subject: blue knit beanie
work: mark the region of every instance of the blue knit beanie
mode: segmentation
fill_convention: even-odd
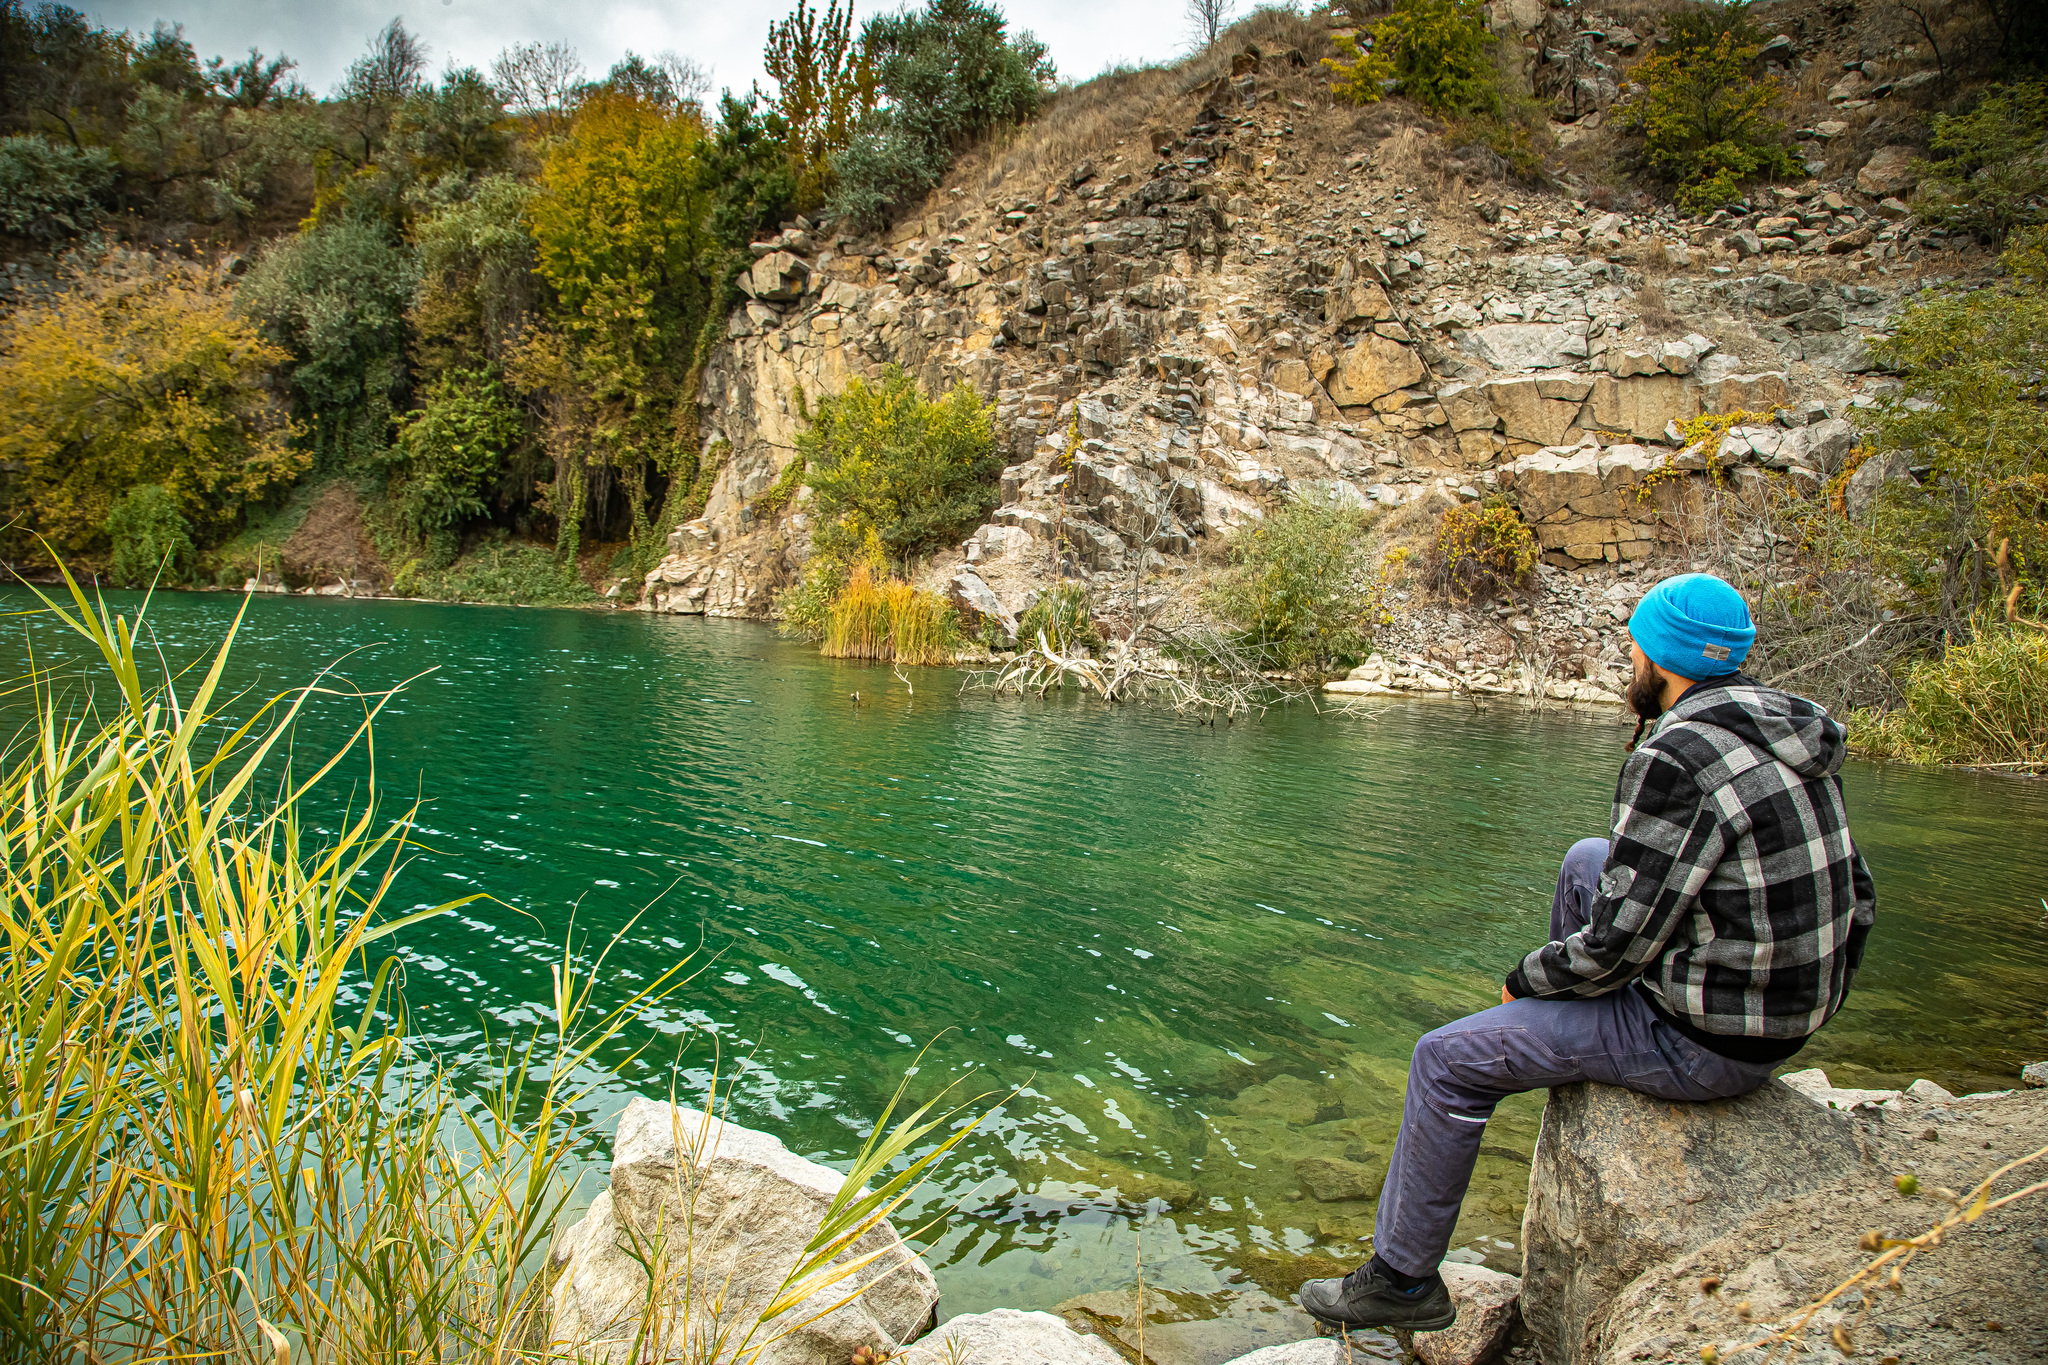
[[[1702,679],[1722,676],[1738,670],[1754,641],[1756,632],[1745,601],[1731,585],[1714,575],[1690,572],[1660,581],[1640,600],[1631,617],[1627,629],[1638,646],[1659,668],[1685,678]]]

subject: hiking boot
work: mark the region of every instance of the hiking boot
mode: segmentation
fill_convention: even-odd
[[[1313,1280],[1303,1283],[1297,1298],[1301,1307],[1323,1324],[1351,1328],[1380,1328],[1396,1330],[1435,1331],[1451,1327],[1458,1312],[1441,1277],[1408,1293],[1401,1290],[1367,1263],[1345,1277]]]

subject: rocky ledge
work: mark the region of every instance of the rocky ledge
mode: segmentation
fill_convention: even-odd
[[[1870,1260],[1863,1234],[1914,1237],[1954,1213],[1950,1192],[1969,1190],[1998,1167],[2048,1145],[2048,1088],[1956,1096],[1923,1079],[1900,1091],[1842,1089],[1811,1068],[1727,1103],[1673,1104],[1612,1087],[1578,1084],[1550,1092],[1530,1180],[1523,1278],[1456,1262],[1442,1267],[1460,1312],[1452,1329],[1414,1335],[1413,1355],[1425,1365],[1481,1365],[1505,1354],[1550,1365],[1631,1365],[1692,1360],[1763,1339]],[[834,1263],[852,1273],[764,1325],[760,1322],[844,1181],[838,1173],[789,1152],[777,1139],[680,1106],[634,1100],[619,1125],[610,1180],[582,1219],[559,1235],[550,1259],[551,1311],[532,1345],[546,1357],[608,1362],[640,1358],[633,1339],[645,1321],[661,1351],[726,1361],[757,1348],[762,1365],[836,1365],[901,1356],[924,1365],[1161,1365],[1180,1356],[1143,1354],[1114,1311],[1062,1317],[1003,1308],[937,1322],[937,1289],[930,1271],[886,1223],[871,1229]],[[1871,1354],[1938,1365],[2001,1365],[2048,1353],[2048,1200],[2034,1197],[1952,1230],[1892,1287],[1841,1298],[1813,1315],[1804,1345],[1865,1341]],[[1226,1365],[1352,1365],[1355,1348],[1383,1356],[1379,1344],[1309,1337],[1240,1354]],[[2048,1084],[2048,1063],[2023,1072],[2024,1088]]]

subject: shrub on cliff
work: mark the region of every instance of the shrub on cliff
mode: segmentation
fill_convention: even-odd
[[[85,229],[97,215],[97,206],[114,181],[118,168],[112,154],[103,148],[79,149],[33,133],[0,138],[0,231],[42,242],[54,242]]]
[[[833,160],[837,183],[830,201],[831,213],[861,227],[879,226],[893,210],[921,196],[941,179],[954,154],[969,140],[1002,125],[1019,122],[1035,114],[1049,89],[1055,72],[1044,45],[1026,31],[1010,36],[1001,10],[977,0],[931,0],[927,5],[869,19],[861,32],[862,58],[870,67],[879,105],[861,120],[848,145]]]
[[[865,557],[871,539],[894,564],[958,541],[996,507],[1003,458],[996,444],[992,411],[961,384],[936,401],[926,399],[910,377],[892,366],[877,385],[855,378],[840,395],[821,398],[810,413],[811,426],[796,438],[814,496],[810,505],[818,521],[816,542],[822,552],[850,559]]]
[[[1986,242],[2003,242],[2015,228],[2048,223],[2048,83],[2037,80],[1988,89],[1972,110],[1960,115],[1936,114],[1932,121],[1931,156],[1922,190],[1922,212],[1930,222],[1974,234]]]
[[[1231,563],[1207,595],[1207,606],[1239,631],[1238,645],[1265,667],[1323,674],[1365,654],[1375,631],[1389,619],[1385,605],[1388,568],[1369,543],[1370,513],[1341,502],[1336,495],[1308,491],[1239,531],[1230,542]]]
[[[0,328],[0,503],[11,555],[38,556],[38,534],[63,552],[96,552],[116,497],[138,484],[158,484],[204,540],[225,531],[239,518],[245,504],[283,489],[308,463],[294,445],[296,429],[269,389],[270,371],[286,358],[230,309],[230,293],[213,271],[192,262],[118,251],[76,267],[63,293],[19,307]]]
[[[1760,49],[1753,29],[1737,5],[1726,12],[1679,25],[1668,49],[1642,62],[1631,74],[1643,91],[1626,105],[1630,129],[1643,137],[1643,155],[1650,168],[1674,187],[1679,204],[1694,211],[1709,210],[1739,198],[1744,185],[1764,178],[1805,173],[1790,149],[1784,125],[1769,115],[1780,95],[1775,85],[1755,79],[1748,73]]]
[[[1526,585],[1534,570],[1539,552],[1533,533],[1514,508],[1500,502],[1484,504],[1463,504],[1446,509],[1439,522],[1429,567],[1439,588],[1467,596],[1490,595]]]
[[[1390,80],[1398,91],[1436,113],[1458,113],[1493,108],[1499,97],[1497,74],[1489,50],[1495,40],[1487,30],[1485,5],[1479,0],[1396,0],[1391,13],[1370,28],[1367,47],[1348,37],[1336,40],[1352,61],[1323,60],[1336,75],[1333,92],[1354,103],[1378,101]]]
[[[423,539],[488,511],[484,495],[502,464],[505,450],[521,431],[519,415],[506,398],[497,376],[492,371],[459,369],[445,372],[424,396],[423,406],[402,420],[396,444],[403,468],[395,483],[394,511],[402,528],[415,537]]]
[[[2014,608],[2033,617],[2048,613],[2048,411],[2040,401],[2042,375],[2048,371],[2048,227],[2017,232],[2003,258],[2009,279],[1966,291],[1940,293],[1901,312],[1891,335],[1873,346],[1873,355],[1903,381],[1901,390],[1881,411],[1875,443],[1880,450],[1910,451],[1927,476],[1918,484],[1900,484],[1878,504],[1879,557],[1923,612],[1954,634],[1969,635],[1971,616],[1992,606],[1990,593],[2017,591]],[[2008,587],[2001,589],[1991,562],[2005,544]]]

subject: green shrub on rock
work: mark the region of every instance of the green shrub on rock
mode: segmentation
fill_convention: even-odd
[[[1692,211],[1706,211],[1738,199],[1745,184],[1775,176],[1804,174],[1790,149],[1784,125],[1769,115],[1778,100],[1777,88],[1748,74],[1760,48],[1739,12],[1723,24],[1682,27],[1669,50],[1645,60],[1632,74],[1644,91],[1628,105],[1634,131],[1644,138],[1644,155],[1651,169],[1675,186],[1678,203]]]
[[[1469,596],[1489,595],[1526,584],[1534,570],[1539,550],[1533,533],[1512,506],[1498,502],[1489,504],[1464,504],[1446,509],[1441,518],[1433,551],[1433,569],[1441,587]]]
[[[820,551],[850,559],[869,557],[872,542],[888,560],[898,563],[959,540],[995,508],[1003,459],[995,441],[993,412],[962,385],[935,401],[924,398],[914,381],[893,366],[876,386],[855,378],[841,394],[817,401],[811,427],[797,438],[799,453],[806,463]]]
[[[497,376],[489,370],[450,370],[426,393],[424,405],[402,421],[397,444],[404,461],[404,472],[396,487],[394,511],[402,527],[421,538],[487,512],[483,493],[500,468],[506,447],[520,435],[519,413],[506,398]]]
[[[0,138],[0,232],[49,243],[89,227],[99,202],[114,182],[118,167],[113,154],[104,148],[76,148],[33,133]]]
[[[1976,235],[1987,242],[2003,242],[2015,228],[2048,223],[2048,84],[2038,80],[1989,89],[1970,112],[1958,115],[1935,114],[1932,123],[1931,158],[1927,165],[1923,212],[1930,222]]]
[[[1388,620],[1385,604],[1387,565],[1375,554],[1367,536],[1371,515],[1331,494],[1305,493],[1240,531],[1230,543],[1231,564],[1208,595],[1208,606],[1240,632],[1238,642],[1262,667],[1324,673],[1365,653],[1375,630]]]

